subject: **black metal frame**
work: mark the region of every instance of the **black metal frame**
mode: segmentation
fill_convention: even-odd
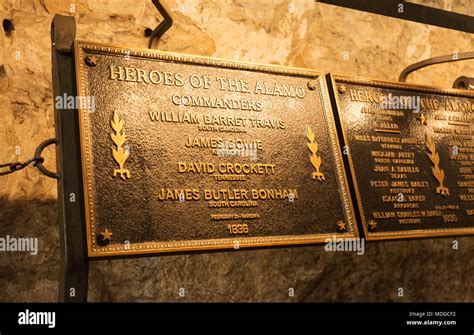
[[[405,82],[409,74],[419,69],[432,65],[463,60],[474,59],[474,52],[466,52],[464,53],[454,54],[442,56],[435,57],[431,58],[412,64],[404,69],[400,74],[399,79],[400,82]]]
[[[89,266],[86,248],[87,244],[84,220],[82,177],[78,120],[78,111],[74,109],[55,109],[55,119],[57,150],[58,195],[59,207],[59,231],[61,255],[59,286],[59,300],[65,302],[87,302],[88,270]],[[74,17],[55,15],[52,24],[51,32],[52,46],[52,66],[53,92],[54,96],[73,96],[77,96],[73,45],[74,43],[76,26]]]
[[[315,0],[318,2],[329,4],[352,9],[383,15],[399,19],[407,20],[431,25],[470,33],[474,33],[474,17],[427,6],[413,3],[403,0]],[[403,5],[403,11],[399,12],[399,5]]]
[[[149,38],[148,48],[151,48],[154,39],[159,39],[165,33],[170,29],[173,23],[173,19],[171,15],[171,12],[163,0],[152,0],[152,2],[163,17],[163,21],[154,29]]]
[[[474,33],[474,17],[414,3],[404,0],[315,0],[318,2],[367,12],[420,23],[471,33]],[[401,73],[399,77],[399,82],[405,82],[410,73],[424,67],[436,64],[474,58],[474,51],[430,58],[413,64],[405,68]],[[457,79],[453,85],[454,88],[465,89],[472,89],[469,81]]]
[[[40,155],[45,146],[55,143],[57,158],[57,173],[53,173],[43,168],[42,165],[38,166],[43,173],[58,180],[59,217],[60,257],[59,301],[66,302],[87,302],[88,288],[89,258],[87,254],[87,243],[85,218],[83,184],[78,109],[59,109],[55,107],[55,120],[56,138],[45,141],[44,146],[40,146],[37,151]],[[51,30],[52,50],[52,72],[53,92],[54,96],[77,96],[74,49],[74,42],[76,34],[76,25],[74,17],[55,15],[53,19]],[[170,12],[163,0],[151,0],[164,19],[155,29],[149,38],[149,46],[152,45],[153,40],[158,39],[172,26],[173,22]]]
[[[87,302],[88,288],[89,259],[87,251],[81,154],[78,109],[55,109],[55,116],[56,138],[49,140],[45,145],[56,143],[57,157],[57,174],[48,171],[53,178],[58,178],[58,185],[60,240],[61,257],[59,285],[59,300],[65,302]],[[74,44],[76,25],[74,17],[55,15],[52,24],[51,32],[52,48],[52,66],[53,92],[54,96],[77,96],[74,51]],[[474,24],[469,25],[473,17],[434,9],[422,10],[422,14],[412,11],[423,6],[392,0],[381,1],[321,0],[323,2],[419,22],[426,23],[469,32],[474,32]],[[158,25],[150,36],[149,45],[151,47],[153,40],[161,37],[171,26],[173,22],[170,12],[160,0],[152,0],[155,6],[165,19]],[[404,17],[394,16],[393,7],[400,2],[404,3],[407,12]],[[433,17],[429,18],[429,13],[436,13]],[[435,24],[432,20],[439,21]]]

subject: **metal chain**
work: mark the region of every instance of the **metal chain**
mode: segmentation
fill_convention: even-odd
[[[41,173],[51,178],[58,179],[59,177],[58,173],[52,172],[43,166],[44,160],[42,156],[42,151],[48,146],[52,144],[58,144],[57,140],[53,138],[46,140],[39,144],[35,151],[34,157],[28,160],[23,163],[19,162],[0,164],[0,172],[0,176],[7,175],[23,169],[29,165],[33,163],[33,166],[37,168]],[[8,168],[3,171],[1,171],[2,167],[3,168]]]
[[[0,164],[0,168],[4,168],[7,167],[9,168],[5,171],[0,171],[0,176],[10,174],[23,169],[32,163],[33,163],[34,168],[39,162],[43,163],[45,158],[41,157],[35,157],[31,159],[30,159],[23,163],[19,162]]]

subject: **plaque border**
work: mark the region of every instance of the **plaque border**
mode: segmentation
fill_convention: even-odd
[[[355,218],[355,213],[350,193],[334,116],[329,98],[329,91],[323,73],[314,70],[274,65],[269,65],[238,61],[221,60],[216,58],[175,53],[155,50],[121,47],[100,43],[75,40],[74,45],[74,50],[77,92],[78,96],[87,96],[88,88],[84,68],[84,53],[123,55],[128,55],[132,57],[154,59],[172,62],[259,72],[281,75],[305,77],[311,80],[316,80],[329,137],[328,141],[333,158],[333,168],[337,184],[339,185],[339,195],[347,229],[345,233],[337,233],[337,222],[334,222],[334,233],[254,237],[246,237],[160,242],[150,242],[134,243],[127,245],[98,246],[95,240],[94,211],[93,192],[91,138],[88,115],[87,111],[82,108],[78,109],[79,126],[82,167],[85,219],[88,249],[88,257],[97,257],[154,254],[162,253],[227,249],[234,249],[237,242],[239,248],[267,247],[278,246],[303,245],[321,243],[334,237],[355,238],[359,237],[358,227]]]
[[[354,191],[356,196],[357,212],[360,218],[365,237],[367,241],[393,240],[430,237],[440,237],[470,235],[474,235],[474,227],[458,228],[419,229],[402,231],[380,232],[372,232],[368,230],[366,218],[364,209],[362,205],[362,197],[359,190],[359,186],[345,129],[341,115],[341,109],[339,103],[339,93],[337,87],[338,83],[362,85],[396,89],[434,94],[442,94],[461,97],[474,98],[474,92],[470,92],[466,90],[452,89],[447,89],[435,86],[388,81],[377,80],[364,77],[353,77],[329,73],[333,93],[336,107],[336,113],[335,117],[343,137],[342,139],[348,150],[347,160],[349,164],[351,177],[354,187]]]

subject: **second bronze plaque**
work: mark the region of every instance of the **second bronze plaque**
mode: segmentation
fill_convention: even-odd
[[[337,112],[345,144],[360,216],[367,240],[373,240],[454,235],[474,234],[474,95],[469,91],[451,90],[338,76],[331,76]]]

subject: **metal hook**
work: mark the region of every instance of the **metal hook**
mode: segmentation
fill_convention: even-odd
[[[53,138],[45,141],[39,144],[35,151],[34,158],[36,160],[33,166],[37,167],[40,172],[47,176],[51,178],[58,179],[58,173],[55,173],[50,171],[43,166],[43,162],[44,160],[41,156],[43,150],[48,146],[52,144],[57,144],[57,140]]]
[[[155,28],[149,38],[148,48],[151,48],[154,39],[158,39],[172,26],[173,22],[172,15],[171,17],[171,12],[166,4],[164,0],[152,0],[152,2],[157,9],[163,17],[163,21]]]
[[[457,78],[453,84],[453,88],[469,90],[474,90],[474,78],[472,77],[460,76],[462,77]]]
[[[435,57],[424,60],[413,64],[405,68],[401,73],[399,77],[399,82],[406,82],[407,77],[410,73],[427,66],[443,63],[469,59],[474,59],[474,52],[466,52],[464,53],[459,53],[454,56],[453,54],[449,55]]]

